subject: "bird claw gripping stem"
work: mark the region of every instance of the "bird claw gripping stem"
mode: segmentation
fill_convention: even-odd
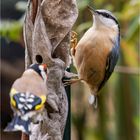
[[[77,33],[74,31],[72,31],[71,34],[71,46],[72,52],[71,50],[72,54],[73,56],[75,53],[75,49],[78,41],[77,40]]]
[[[82,80],[80,79],[71,79],[69,80],[63,80],[64,86],[67,86],[78,82]]]
[[[79,81],[79,79],[77,79],[78,75],[77,74],[66,71],[65,70],[65,74],[62,80],[65,87],[66,86],[67,86],[77,82]],[[77,80],[78,80],[78,81],[77,81]]]

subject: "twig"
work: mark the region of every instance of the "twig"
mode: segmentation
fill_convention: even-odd
[[[140,68],[138,67],[134,67],[120,66],[116,66],[114,71],[119,73],[130,74],[137,74],[135,75],[140,74]]]

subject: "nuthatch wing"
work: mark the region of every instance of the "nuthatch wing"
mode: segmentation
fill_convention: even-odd
[[[29,134],[31,133],[30,126],[31,128],[31,123],[36,123],[42,120],[37,120],[39,119],[42,111],[43,111],[45,102],[46,102],[47,91],[45,82],[47,78],[47,66],[44,64],[33,64],[26,70],[25,70],[21,77],[14,82],[11,89],[10,94],[10,101],[11,107],[14,113],[13,119],[12,120],[8,125],[5,130],[6,131],[21,131],[24,133]]]
[[[111,75],[117,62],[119,54],[120,42],[120,30],[119,25],[117,20],[112,14],[112,13],[106,10],[94,10],[90,7],[87,8],[92,12],[94,22],[92,26],[93,27],[90,27],[80,40],[77,45],[72,48],[71,52],[73,56],[74,62],[78,72],[79,79],[73,80],[72,79],[71,83],[81,80],[85,81],[88,85],[90,89],[91,93],[91,97],[89,98],[89,102],[90,104],[94,103],[95,107],[97,106],[97,98],[98,92],[104,85]]]

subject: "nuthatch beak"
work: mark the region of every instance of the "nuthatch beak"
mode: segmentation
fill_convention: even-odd
[[[92,8],[92,7],[88,5],[87,7],[90,12],[95,15],[98,13]]]

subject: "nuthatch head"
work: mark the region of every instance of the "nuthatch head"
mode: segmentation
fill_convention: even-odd
[[[101,26],[105,26],[111,28],[113,27],[114,29],[115,25],[118,30],[119,30],[118,24],[119,26],[117,19],[115,17],[110,11],[102,9],[95,10],[89,6],[88,7],[88,8],[92,14],[93,16],[94,21],[94,25],[97,29],[98,27],[101,28]]]
[[[110,12],[106,10],[94,10],[90,7],[87,8],[91,11],[91,12],[93,16],[93,24],[86,32],[80,40],[76,46],[74,46],[71,50],[76,68],[79,76],[79,79],[76,81],[82,80],[87,83],[91,91],[92,96],[89,98],[89,102],[92,104],[93,102],[96,108],[97,104],[97,98],[98,92],[104,85],[111,75],[117,62],[119,54],[120,40],[120,30],[119,25],[117,20],[114,15]]]
[[[9,123],[5,130],[6,131],[22,131],[23,133],[30,134],[31,132],[31,124],[34,123],[41,121],[41,113],[43,112],[47,94],[46,84],[45,82],[47,78],[47,66],[43,64],[33,64],[26,70],[25,70],[21,77],[16,80],[13,84],[10,93],[10,101],[11,107],[14,113],[12,121]]]

